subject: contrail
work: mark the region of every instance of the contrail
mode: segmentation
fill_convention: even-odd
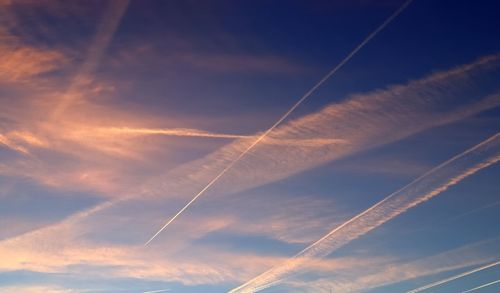
[[[500,201],[497,201],[490,204],[483,206],[477,208],[466,212],[452,218],[448,221],[453,221],[458,219],[483,210],[493,207],[500,204]]]
[[[282,265],[273,268],[229,292],[255,292],[277,284],[286,278],[296,273],[304,265],[313,260],[325,257],[337,249],[397,216],[411,208],[436,196],[458,182],[482,169],[500,161],[500,132],[470,149],[454,157],[429,171],[406,186],[390,195],[371,207],[342,224],[297,254]]]
[[[239,135],[208,132],[196,129],[182,128],[161,129],[155,128],[141,128],[119,127],[100,128],[101,131],[117,134],[142,135],[155,135],[178,136],[196,137],[219,138],[250,138],[255,137],[250,135]]]
[[[86,84],[91,80],[90,76],[96,69],[102,56],[107,48],[113,37],[129,4],[129,0],[113,0],[108,2],[107,12],[105,13],[99,26],[98,30],[91,43],[87,53],[86,59],[74,77],[65,93],[63,95],[60,102],[56,105],[51,117],[54,119],[66,109],[73,99],[74,91],[79,87]]]
[[[468,290],[467,291],[463,291],[462,293],[466,293],[476,291],[476,290],[490,286],[500,282],[500,279],[489,283],[487,283],[482,285]]]
[[[496,261],[498,262],[491,263],[475,269],[456,275],[446,279],[429,284],[418,288],[407,292],[408,293],[414,293],[423,291],[439,285],[453,281],[463,277],[495,266],[499,264],[500,264],[500,261]]]
[[[172,290],[170,289],[164,289],[163,290],[159,290],[147,291],[142,292],[144,293],[152,293],[167,292]]]
[[[97,131],[100,132],[113,134],[134,135],[162,135],[167,136],[190,137],[220,138],[235,139],[245,139],[256,138],[256,135],[243,135],[219,133],[210,132],[197,129],[185,128],[144,128],[122,127],[104,127],[93,130],[93,132]],[[262,143],[277,145],[289,145],[308,146],[312,147],[331,144],[344,144],[348,142],[344,139],[328,138],[297,139],[295,139],[266,137]]]
[[[179,211],[156,232],[145,244],[146,246],[194,202],[199,197],[204,193],[240,160],[262,140],[279,125],[301,104],[308,98],[324,83],[348,62],[360,50],[381,31],[406,8],[414,0],[407,0],[388,18],[378,27],[371,33],[352,51],[336,66],[307,92],[279,119],[268,129],[264,132],[235,159],[230,163],[216,176],[199,192]]]

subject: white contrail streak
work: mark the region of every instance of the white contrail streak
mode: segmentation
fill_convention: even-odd
[[[453,276],[449,278],[432,283],[418,288],[407,292],[408,293],[414,293],[429,289],[439,285],[453,281],[463,277],[495,266],[499,264],[500,264],[500,261],[496,261],[498,262],[491,263],[472,270]]]
[[[477,208],[466,212],[459,215],[450,219],[450,221],[453,221],[469,215],[475,213],[479,211],[483,211],[484,210],[495,206],[500,204],[500,201],[496,201],[496,202],[483,206]]]
[[[411,208],[436,196],[448,188],[480,170],[493,164],[500,160],[500,133],[497,134],[466,151],[454,157],[429,171],[406,186],[390,195],[379,202],[336,228],[303,250],[280,266],[275,267],[229,292],[255,292],[274,285],[296,273],[304,265],[310,261],[324,257],[346,244],[388,221]]]
[[[298,100],[289,110],[268,129],[263,133],[238,156],[232,161],[199,192],[179,211],[156,232],[144,245],[147,245],[181,214],[195,201],[215,183],[240,160],[262,140],[279,125],[301,104],[308,98],[324,83],[339,70],[360,50],[381,31],[406,8],[414,0],[407,0],[397,10],[369,35],[335,67]]]
[[[500,282],[500,279],[489,283],[487,283],[482,285],[468,290],[467,291],[463,291],[462,293],[466,293],[475,291],[480,289],[483,288],[493,285]]]
[[[172,290],[170,289],[164,289],[163,290],[159,290],[147,291],[142,292],[144,293],[152,293],[167,292]]]
[[[232,139],[251,139],[259,136],[253,135],[242,135],[210,132],[197,129],[185,128],[145,128],[123,127],[102,127],[104,128],[93,129],[92,133],[99,132],[106,134],[139,136],[142,135],[155,135],[166,136],[189,137],[215,138]],[[347,143],[345,139],[329,138],[295,139],[266,137],[262,143],[277,145],[293,145],[307,147],[316,147],[324,145],[341,144]]]
[[[170,136],[193,137],[220,138],[250,138],[255,137],[248,135],[239,135],[219,133],[214,133],[200,130],[196,129],[182,128],[173,128],[169,129],[159,128],[142,128],[120,127],[110,127],[99,129],[105,132],[109,132],[115,134],[142,135],[161,135]]]

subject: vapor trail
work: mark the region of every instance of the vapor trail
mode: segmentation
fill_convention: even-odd
[[[237,157],[232,161],[199,192],[178,212],[157,231],[145,244],[145,247],[183,212],[199,197],[215,183],[241,159],[272,131],[279,125],[301,104],[308,98],[324,83],[339,70],[360,50],[381,31],[406,8],[414,0],[407,0],[388,18],[378,27],[371,33],[352,51],[337,65],[326,75],[308,91],[279,119],[268,129],[264,132],[251,144]]]
[[[469,271],[456,275],[446,279],[429,284],[418,288],[407,292],[408,293],[414,293],[429,289],[436,286],[456,280],[463,277],[495,266],[499,264],[500,264],[500,261],[496,261],[498,262],[491,263]]]
[[[92,133],[99,132],[107,134],[124,135],[159,135],[166,136],[189,137],[217,138],[238,139],[247,139],[256,138],[256,135],[243,135],[219,133],[210,132],[197,129],[183,128],[144,128],[122,127],[107,127],[103,128],[94,129]],[[283,138],[278,138],[266,137],[262,143],[276,145],[293,145],[307,147],[317,147],[322,145],[343,144],[347,143],[346,139],[330,138],[295,139]]]
[[[450,221],[453,221],[458,219],[469,215],[477,212],[480,211],[493,207],[500,204],[500,201],[497,201],[490,204],[483,206],[477,208],[466,212],[459,215],[450,219]]]
[[[155,135],[178,136],[196,137],[219,138],[251,138],[254,136],[246,135],[239,135],[218,133],[214,133],[200,130],[196,129],[182,128],[160,129],[156,128],[141,128],[119,127],[111,127],[109,128],[102,128],[103,131],[112,133],[117,134],[142,135]]]
[[[164,289],[163,290],[159,290],[147,291],[142,292],[144,293],[152,293],[167,292],[172,290],[170,289]]]
[[[390,195],[366,210],[342,224],[303,250],[280,266],[275,267],[229,292],[255,292],[277,284],[286,278],[298,272],[300,268],[309,262],[326,256],[346,244],[399,215],[411,208],[436,196],[458,182],[482,169],[500,161],[500,132],[470,149],[454,157],[429,171],[406,186]]]
[[[466,293],[475,291],[479,289],[493,285],[500,282],[500,279],[489,283],[487,283],[482,285],[468,290],[467,291],[463,291],[462,293]]]
[[[87,52],[86,59],[72,80],[66,92],[62,97],[60,102],[56,105],[51,117],[54,119],[65,110],[74,98],[75,90],[88,84],[92,80],[90,76],[95,70],[97,68],[101,58],[109,45],[120,23],[122,18],[126,11],[129,4],[129,0],[113,0],[108,2],[107,10],[103,17],[96,34],[93,39]]]

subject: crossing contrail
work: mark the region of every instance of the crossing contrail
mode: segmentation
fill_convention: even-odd
[[[463,293],[466,293],[475,291],[480,289],[483,288],[493,285],[500,282],[500,279],[498,280],[484,284],[477,287],[475,287],[466,291],[461,292]]]
[[[378,27],[372,32],[339,63],[308,91],[280,118],[268,129],[264,132],[237,157],[232,161],[219,173],[201,190],[180,210],[157,231],[145,244],[145,247],[147,245],[181,214],[195,201],[203,194],[240,160],[261,141],[265,138],[279,125],[300,105],[308,98],[324,83],[347,63],[360,50],[372,39],[379,33],[393,20],[410,5],[413,0],[407,0],[390,16]]]
[[[500,264],[500,261],[496,261],[498,262],[491,263],[472,270],[453,276],[449,278],[432,283],[418,288],[407,292],[408,293],[414,293],[429,289],[434,287],[440,285],[450,282],[469,275],[478,272],[495,266],[499,264]]]
[[[239,292],[255,292],[270,287],[295,274],[305,265],[311,261],[324,257],[353,240],[367,233],[411,208],[436,196],[448,188],[480,170],[500,161],[500,132],[470,149],[454,157],[429,171],[406,186],[385,198],[366,210],[340,225],[281,265],[269,270],[240,286],[230,291],[234,293]]]

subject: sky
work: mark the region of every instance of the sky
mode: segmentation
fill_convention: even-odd
[[[0,292],[54,293],[239,292],[499,292],[500,288],[500,184],[500,22],[498,1],[372,0],[332,1],[196,1],[110,0],[104,1],[0,0]]]

